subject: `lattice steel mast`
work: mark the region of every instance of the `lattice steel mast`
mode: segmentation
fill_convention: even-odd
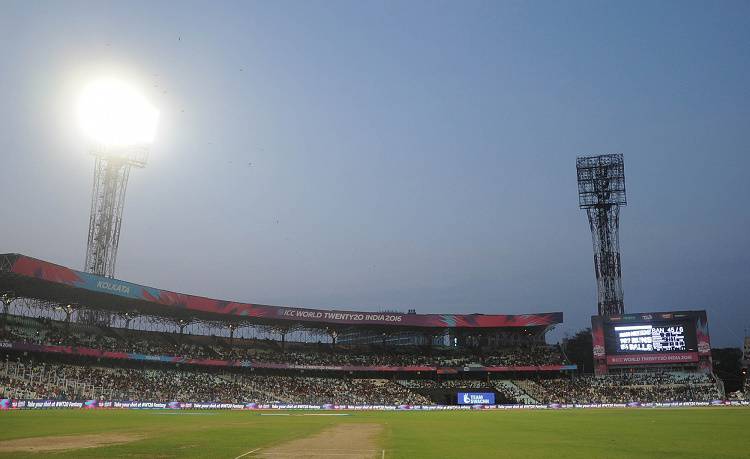
[[[85,264],[85,271],[91,273],[108,277],[114,277],[116,260],[120,234],[126,189],[131,167],[143,168],[146,164],[147,154],[146,149],[130,149],[128,151],[113,153],[109,151],[94,151],[95,161],[94,178],[91,202],[91,208]]]
[[[579,207],[587,211],[592,236],[594,256],[594,266],[597,282],[598,304],[598,313],[603,316],[624,314],[624,310],[619,243],[619,217],[620,207],[627,205],[625,187],[623,155],[619,154],[604,155],[576,158],[579,198]]]

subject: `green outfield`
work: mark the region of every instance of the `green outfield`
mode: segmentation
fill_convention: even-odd
[[[250,411],[115,411],[96,410],[14,411],[0,413],[0,457],[25,457],[42,454],[57,457],[206,457],[214,458],[293,457],[461,458],[466,457],[614,457],[697,458],[750,457],[750,408],[684,408],[680,409],[619,409],[519,411],[389,412],[352,412],[345,416],[317,416],[300,412],[272,416]]]

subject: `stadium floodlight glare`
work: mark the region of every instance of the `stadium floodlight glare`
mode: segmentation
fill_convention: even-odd
[[[107,149],[121,147],[144,146],[152,143],[155,136],[159,115],[159,111],[134,87],[122,81],[110,78],[95,81],[88,85],[82,93],[78,102],[78,120],[85,135],[95,143]]]

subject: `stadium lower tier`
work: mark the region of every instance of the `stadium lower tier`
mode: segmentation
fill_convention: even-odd
[[[646,373],[626,376],[612,375],[601,377],[569,377],[514,379],[416,379],[360,378],[295,374],[259,374],[250,370],[214,371],[198,367],[158,365],[123,366],[92,361],[63,362],[20,355],[7,355],[0,363],[0,398],[13,399],[183,401],[229,403],[268,403],[358,405],[421,405],[462,403],[456,396],[464,392],[494,394],[494,404],[606,403],[711,401],[723,398],[718,385],[711,375],[702,373]]]

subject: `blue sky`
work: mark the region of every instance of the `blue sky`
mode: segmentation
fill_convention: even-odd
[[[74,120],[74,102],[81,85],[103,74],[116,74],[138,83],[161,112],[160,128],[147,167],[131,174],[118,259],[117,278],[173,290],[258,303],[361,309],[416,309],[420,312],[512,313],[564,311],[565,323],[552,337],[586,326],[596,307],[590,236],[585,214],[576,207],[575,156],[617,152],[625,154],[629,206],[621,213],[621,243],[626,311],[707,309],[715,346],[739,346],[744,327],[750,327],[750,179],[750,103],[750,4],[746,2],[372,2],[5,2],[0,17],[0,194],[0,252],[19,252],[78,268],[83,266],[93,163]]]

